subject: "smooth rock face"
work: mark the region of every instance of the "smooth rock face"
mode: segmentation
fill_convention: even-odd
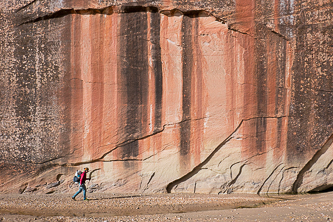
[[[319,191],[333,187],[333,56],[333,6],[330,1],[278,0],[265,2],[250,0],[222,1],[132,1],[11,0],[0,3],[0,53],[1,102],[0,111],[0,167],[1,171],[0,192],[67,192],[76,170],[90,167],[90,192],[100,191],[148,193],[159,192],[220,193],[244,192],[259,193],[277,193]]]

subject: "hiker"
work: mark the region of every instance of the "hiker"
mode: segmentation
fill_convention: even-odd
[[[80,185],[79,189],[74,195],[73,197],[72,195],[72,199],[75,200],[75,197],[80,193],[83,191],[83,194],[84,200],[87,200],[86,195],[86,189],[85,182],[87,178],[86,179],[86,175],[89,171],[89,168],[84,168],[84,170],[80,176]]]

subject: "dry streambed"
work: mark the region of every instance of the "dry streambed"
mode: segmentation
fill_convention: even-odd
[[[74,202],[69,194],[54,194],[50,195],[0,195],[0,213],[20,214],[42,216],[77,216],[100,215],[110,216],[127,215],[158,214],[209,210],[222,209],[228,209],[240,207],[251,207],[279,200],[275,198],[260,197],[256,195],[212,195],[190,194],[146,195],[127,195],[125,196],[109,194],[95,194],[89,196],[89,201],[83,201],[79,195]]]
[[[316,195],[261,197],[256,195],[233,194],[229,195],[178,194],[138,195],[119,195],[100,193],[89,194],[89,201],[83,201],[81,196],[77,196],[77,201],[73,201],[70,194],[30,195],[25,194],[17,195],[0,195],[0,221],[28,221],[32,220],[51,221],[164,221],[181,220],[186,221],[237,220],[254,220],[263,217],[261,220],[265,220],[271,217],[275,220],[284,219],[291,220],[297,216],[297,211],[300,219],[302,215],[307,218],[311,218],[315,217],[319,220],[331,220],[332,207],[331,200],[333,196],[332,193]],[[275,216],[275,212],[282,212]]]

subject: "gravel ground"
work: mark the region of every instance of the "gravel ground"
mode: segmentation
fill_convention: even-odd
[[[46,195],[24,194],[19,195],[9,194],[0,195],[0,221],[116,221],[330,221],[333,217],[333,192],[328,193],[307,195],[289,195],[266,197],[255,195],[238,194],[225,195],[181,194],[136,195],[119,195],[103,193],[97,194],[88,194],[89,201],[82,201],[82,194],[77,197],[77,201],[73,201],[70,194],[54,194]]]

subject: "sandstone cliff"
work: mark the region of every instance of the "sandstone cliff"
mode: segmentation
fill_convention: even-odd
[[[91,170],[90,191],[151,193],[158,192],[223,193],[240,192],[263,193],[292,193],[324,190],[333,186],[333,20],[333,3],[328,0],[272,0],[268,1],[250,0],[200,0],[145,0],[141,1],[111,0],[9,0],[0,3],[0,53],[1,102],[0,111],[0,167],[2,174],[0,181],[0,192],[67,192],[75,170],[88,166]]]

